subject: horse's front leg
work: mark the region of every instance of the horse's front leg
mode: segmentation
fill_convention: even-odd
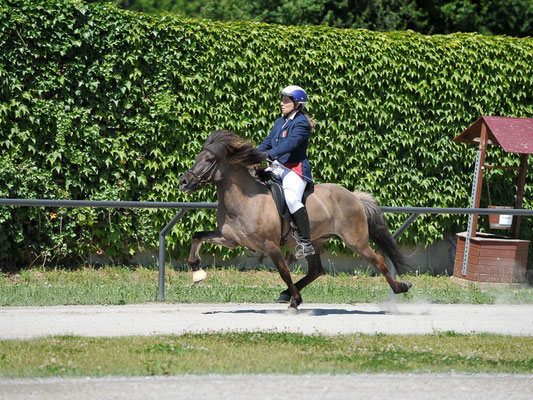
[[[204,231],[196,232],[193,236],[191,248],[188,262],[193,272],[193,283],[199,283],[205,279],[207,275],[205,271],[201,267],[201,260],[199,255],[201,243],[206,242],[217,245],[221,245],[230,248],[235,248],[238,244],[232,240],[224,237],[219,229],[215,231]]]
[[[293,282],[292,279],[289,268],[288,267],[283,256],[281,249],[272,242],[267,247],[266,251],[269,255],[276,266],[280,275],[282,279],[287,285],[290,296],[290,301],[289,310],[297,311],[297,307],[301,304],[302,300],[299,290]]]
[[[314,248],[317,250],[316,254],[306,257],[308,265],[308,271],[306,275],[301,279],[295,283],[296,288],[300,291],[304,288],[309,284],[319,277],[325,274],[320,258],[320,254],[318,246]],[[277,302],[280,303],[289,303],[291,299],[291,295],[289,289],[281,292]]]

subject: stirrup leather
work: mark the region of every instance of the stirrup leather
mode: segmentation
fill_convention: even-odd
[[[290,225],[292,229],[292,235],[293,237],[299,245],[301,243],[303,238],[302,237],[299,233],[297,225],[293,222],[291,220]]]

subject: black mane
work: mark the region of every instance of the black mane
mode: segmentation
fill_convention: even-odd
[[[216,130],[211,133],[202,147],[202,150],[208,150],[214,155],[217,160],[224,159],[234,165],[238,165],[247,166],[259,164],[260,162],[264,161],[264,157],[261,152],[257,150],[253,144],[249,141],[241,138],[232,131],[226,130]]]

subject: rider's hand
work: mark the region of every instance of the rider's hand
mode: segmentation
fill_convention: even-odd
[[[259,156],[261,160],[262,161],[269,160],[269,156],[268,152],[259,152],[260,155]]]

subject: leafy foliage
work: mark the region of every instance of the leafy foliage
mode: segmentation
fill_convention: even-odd
[[[253,23],[226,23],[190,20],[170,15],[150,16],[120,9],[111,3],[85,3],[79,0],[4,0],[0,2],[0,198],[54,198],[159,201],[217,201],[213,187],[188,196],[178,192],[178,177],[189,167],[208,134],[215,129],[232,129],[257,144],[267,133],[278,114],[279,89],[288,84],[298,84],[309,90],[310,110],[318,123],[309,151],[315,179],[320,182],[337,182],[351,189],[369,190],[386,206],[468,207],[475,148],[451,143],[452,139],[480,115],[533,116],[532,100],[533,74],[533,40],[465,34],[426,36],[411,32],[376,33],[365,30],[343,30],[325,27],[291,27]],[[0,208],[0,263],[11,266],[38,263],[77,264],[90,254],[103,252],[124,262],[146,249],[157,247],[157,233],[171,218],[174,211],[8,208]],[[402,239],[403,243],[428,243],[465,228],[466,216],[421,217]],[[189,212],[168,238],[176,254],[185,255],[192,231],[215,228],[214,211]],[[492,201],[509,203],[512,199],[512,170],[494,173]],[[493,151],[498,164],[518,165],[518,157]],[[401,215],[387,215],[393,229],[406,218]],[[531,235],[531,222],[523,218],[523,234]],[[525,206],[531,208],[531,185],[526,187]],[[206,248],[227,257],[228,250]]]
[[[201,12],[201,9],[205,2],[204,0],[114,0],[117,4],[124,8],[136,11],[140,11],[150,13],[168,12],[179,13],[183,15],[196,16]]]
[[[410,29],[427,34],[445,34],[459,31],[474,32],[485,34],[505,34],[515,36],[531,36],[533,29],[533,3],[529,0],[370,0],[290,0],[196,0],[192,1],[176,0],[115,0],[121,6],[130,9],[152,13],[168,11],[191,17],[209,18],[222,21],[256,21],[292,25],[324,25],[343,28],[362,28],[381,31],[401,30]]]

